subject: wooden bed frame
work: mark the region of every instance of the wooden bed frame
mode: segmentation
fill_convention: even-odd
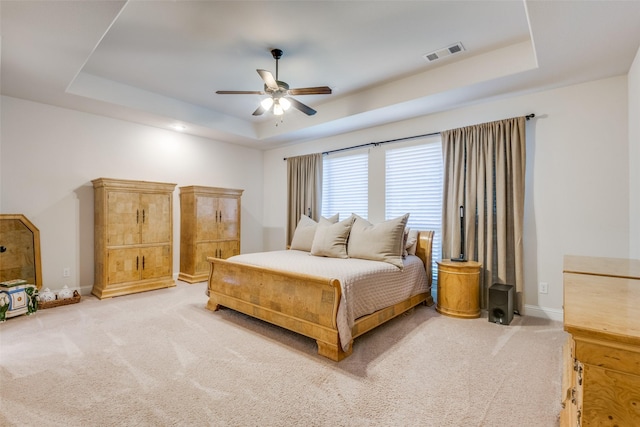
[[[234,263],[218,258],[208,257],[210,272],[208,284],[209,299],[207,309],[215,311],[224,306],[312,338],[316,340],[319,354],[335,361],[340,361],[352,353],[353,339],[371,330],[377,326],[405,312],[421,303],[430,306],[434,303],[431,295],[432,271],[432,251],[433,231],[421,231],[418,236],[416,254],[424,262],[429,287],[427,292],[416,295],[394,305],[357,319],[352,329],[352,340],[346,352],[341,347],[336,318],[341,295],[341,288],[339,280],[269,269],[262,267]]]

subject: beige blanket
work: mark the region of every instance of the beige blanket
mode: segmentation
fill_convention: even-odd
[[[356,319],[397,303],[417,294],[428,290],[427,276],[422,261],[416,256],[408,255],[404,260],[404,268],[400,269],[388,263],[351,258],[343,259],[320,257],[311,255],[307,252],[294,250],[285,250],[237,255],[228,259],[228,261],[265,267],[276,270],[287,271],[340,280],[342,293],[337,316],[337,324],[342,347],[346,352],[352,339],[351,331]]]

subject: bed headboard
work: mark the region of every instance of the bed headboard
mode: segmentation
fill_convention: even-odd
[[[416,249],[416,256],[422,259],[422,260],[425,265],[429,287],[432,285],[432,246],[434,235],[434,231],[429,230],[419,231]]]

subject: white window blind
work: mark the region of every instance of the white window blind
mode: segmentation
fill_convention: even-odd
[[[403,215],[408,212],[410,215],[407,226],[414,229],[435,231],[432,251],[433,257],[433,284],[437,284],[437,266],[436,261],[441,257],[441,229],[443,173],[441,140],[414,146],[386,150],[385,157],[385,215],[387,220]]]
[[[327,217],[340,213],[340,220],[348,218],[353,212],[366,219],[368,214],[368,152],[363,153],[340,156],[324,156],[323,161],[323,179],[321,215]]]

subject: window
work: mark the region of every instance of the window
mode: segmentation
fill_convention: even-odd
[[[325,156],[323,160],[323,178],[321,215],[327,217],[340,213],[340,220],[348,218],[353,212],[367,219],[368,211],[368,153],[364,153],[341,156]]]
[[[435,230],[432,250],[433,256],[433,282],[437,284],[437,266],[436,261],[441,255],[441,230],[443,173],[441,141],[436,141],[413,146],[386,150],[385,157],[385,219],[392,219],[409,212],[410,216],[407,225],[410,229]]]
[[[441,256],[441,228],[443,175],[442,144],[440,138],[430,138],[407,145],[380,146],[367,152],[357,154],[325,156],[323,162],[322,216],[326,217],[339,213],[341,219],[345,219],[353,212],[367,219],[369,211],[373,217],[391,219],[409,213],[408,227],[415,229],[435,231],[432,250],[433,258],[433,293],[436,289],[437,279],[437,261]],[[369,175],[376,181],[369,183]]]

